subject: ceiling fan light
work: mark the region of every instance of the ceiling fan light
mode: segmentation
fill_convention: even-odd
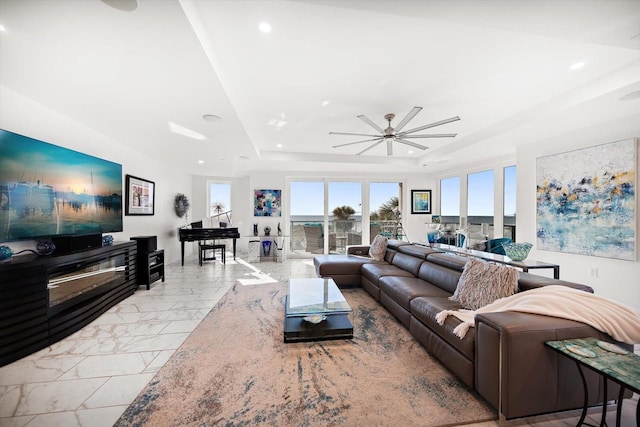
[[[388,138],[386,139],[387,149],[387,155],[389,156],[393,155],[393,140],[392,138]]]

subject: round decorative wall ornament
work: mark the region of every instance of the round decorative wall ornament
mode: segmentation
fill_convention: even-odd
[[[190,204],[187,197],[183,194],[180,193],[175,196],[175,201],[174,205],[175,211],[178,217],[181,218],[186,214],[190,206]]]

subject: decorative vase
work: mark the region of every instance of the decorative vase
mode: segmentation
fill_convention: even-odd
[[[262,241],[263,255],[265,256],[269,256],[271,248],[271,241],[265,240],[266,241]]]
[[[7,260],[11,258],[13,254],[12,250],[9,246],[3,245],[1,246],[0,247],[0,260]]]
[[[253,234],[254,236],[258,236],[258,225],[259,224],[255,223],[253,225]]]
[[[266,236],[270,236],[271,228],[271,227],[267,225],[267,226],[264,227],[264,235]]]

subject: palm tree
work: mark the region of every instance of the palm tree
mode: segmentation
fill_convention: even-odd
[[[396,214],[399,206],[399,197],[391,197],[388,201],[382,204],[377,211],[379,220],[397,220]]]
[[[350,219],[351,215],[355,214],[355,210],[349,206],[344,205],[339,207],[334,208],[332,212],[336,220],[335,224],[336,228],[345,233],[353,228],[354,222],[352,221],[347,221]]]
[[[332,212],[335,218],[339,220],[346,220],[350,219],[351,215],[355,214],[355,210],[352,207],[344,205],[339,207],[334,208]]]

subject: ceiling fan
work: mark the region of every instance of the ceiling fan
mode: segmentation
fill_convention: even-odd
[[[337,135],[364,136],[373,138],[360,141],[352,142],[344,144],[334,145],[333,148],[341,147],[368,142],[374,143],[355,155],[360,155],[370,150],[383,142],[386,142],[387,148],[387,155],[391,156],[393,153],[393,141],[423,150],[429,148],[409,140],[407,138],[439,138],[454,137],[458,134],[426,134],[414,135],[414,133],[430,128],[460,120],[458,116],[436,122],[405,131],[401,131],[407,124],[412,119],[423,109],[416,106],[405,116],[395,128],[391,127],[391,121],[395,118],[395,114],[390,113],[383,116],[388,123],[388,127],[385,130],[363,115],[356,116],[379,132],[379,135],[357,133],[335,132],[330,132],[330,134]]]

